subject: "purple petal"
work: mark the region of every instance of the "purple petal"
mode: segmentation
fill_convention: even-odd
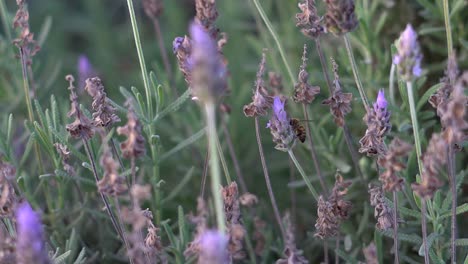
[[[278,95],[274,97],[274,101],[273,108],[274,114],[279,121],[282,122],[286,121],[287,117],[287,115],[284,109],[285,104]]]
[[[381,109],[386,109],[387,107],[387,100],[385,98],[384,90],[382,89],[380,90],[379,90],[376,102],[377,106]]]

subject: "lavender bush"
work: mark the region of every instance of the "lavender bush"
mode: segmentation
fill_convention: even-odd
[[[0,263],[279,263],[468,263],[468,230],[465,224],[468,214],[467,146],[468,114],[467,28],[466,3],[462,0],[369,1],[365,0],[230,1],[194,0],[91,1],[55,0],[44,1],[0,0],[1,27],[0,43]]]

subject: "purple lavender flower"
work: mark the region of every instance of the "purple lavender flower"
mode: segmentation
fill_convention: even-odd
[[[378,93],[378,95],[376,101],[373,106],[374,106],[374,109],[377,113],[378,109],[385,109],[386,111],[387,105],[387,101],[385,97],[384,90],[382,89],[380,89]]]
[[[268,123],[266,128],[269,128],[273,138],[273,140],[276,144],[275,148],[282,151],[287,151],[294,146],[296,136],[292,127],[291,128],[290,120],[284,108],[285,106],[285,102],[283,102],[279,96],[275,96],[273,106],[273,113],[272,117]]]
[[[419,43],[417,41],[417,34],[409,23],[401,34],[399,39],[396,44],[397,49],[398,53],[394,56],[393,60],[393,64],[397,65],[400,73],[402,77],[405,81],[411,81],[414,77],[418,77],[422,74],[421,63],[422,55],[420,51]]]
[[[24,203],[18,206],[16,213],[17,227],[17,250],[20,254],[17,255],[17,259],[19,264],[35,263],[42,264],[50,263],[43,238],[43,230],[39,216],[36,214],[28,203]]]
[[[193,61],[192,82],[193,95],[201,101],[204,102],[213,101],[225,94],[227,89],[226,76],[226,68],[220,56],[216,42],[198,23],[195,22],[190,25],[190,32],[192,40],[192,51],[191,56]]]
[[[84,88],[85,84],[85,80],[89,78],[94,77],[94,75],[96,75],[92,65],[90,61],[86,55],[80,55],[78,59],[77,67],[78,71],[78,88],[80,89]]]
[[[216,230],[207,230],[202,236],[200,240],[200,250],[198,262],[200,264],[225,264],[229,263],[229,257],[227,248],[228,244],[228,237],[222,233]]]

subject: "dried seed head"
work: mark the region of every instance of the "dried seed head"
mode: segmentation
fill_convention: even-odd
[[[285,102],[280,99],[280,96],[275,96],[273,106],[273,113],[271,118],[266,127],[269,128],[272,135],[273,141],[276,145],[275,148],[282,151],[288,151],[294,146],[296,137],[294,130],[291,125],[290,120],[286,111],[285,110]]]
[[[91,120],[82,113],[79,107],[78,98],[77,93],[76,95],[74,84],[73,86],[74,79],[72,75],[67,75],[65,79],[69,82],[70,98],[71,104],[71,108],[68,113],[68,117],[76,117],[73,123],[66,125],[66,129],[72,137],[77,138],[82,138],[86,140],[90,139],[94,134],[93,128],[91,124]]]
[[[99,77],[95,77],[86,79],[86,84],[85,89],[92,98],[93,98],[92,107],[94,111],[92,115],[93,119],[93,125],[97,127],[108,127],[117,122],[120,122],[120,118],[115,114],[115,108],[111,106],[104,89],[102,82]]]
[[[376,101],[373,106],[369,111],[364,118],[367,125],[367,129],[364,137],[359,141],[361,145],[359,152],[365,153],[369,156],[377,155],[383,155],[385,151],[384,140],[385,135],[390,131],[391,127],[390,121],[390,117],[391,113],[387,109],[387,102],[384,95],[384,91],[380,90]]]
[[[254,250],[257,256],[262,256],[265,248],[266,241],[265,232],[266,222],[262,220],[257,216],[255,216],[254,219],[254,232],[252,238],[254,242],[255,240],[255,248]]]
[[[17,47],[21,49],[21,53],[27,66],[32,64],[32,57],[36,55],[36,54],[40,49],[40,47],[34,39],[34,34],[30,31],[29,20],[29,13],[26,5],[26,1],[22,0],[17,0],[18,9],[13,21],[13,28],[20,28],[21,32],[18,38],[14,39],[13,42]]]
[[[284,89],[282,81],[282,77],[279,73],[273,72],[268,72],[268,81],[271,88],[274,92],[275,94],[279,94],[283,92]]]
[[[17,252],[21,253],[17,255],[18,264],[31,264],[29,263],[46,264],[51,263],[46,250],[46,246],[44,240],[44,233],[39,216],[36,214],[28,203],[23,203],[16,209],[17,233]]]
[[[16,246],[15,239],[8,234],[7,233],[3,228],[0,228],[0,263],[5,264],[17,264],[16,255]]]
[[[294,229],[293,225],[291,221],[288,211],[283,218],[283,222],[285,226],[286,230],[286,236],[285,247],[283,253],[284,257],[276,261],[276,264],[305,264],[309,263],[303,255],[302,250],[297,249],[295,240]]]
[[[208,211],[204,199],[198,196],[197,201],[197,216],[189,215],[189,220],[196,225],[196,229],[195,234],[193,241],[189,242],[184,252],[184,256],[187,258],[193,256],[199,255],[200,249],[200,240],[202,236],[208,229]]]
[[[323,101],[322,104],[328,105],[330,106],[330,110],[334,118],[335,123],[342,128],[344,125],[344,116],[352,111],[350,106],[352,98],[352,93],[342,93],[341,86],[338,74],[338,66],[332,57],[331,59],[335,78],[333,84],[334,88],[331,97]]]
[[[467,136],[468,129],[467,114],[468,98],[465,94],[465,91],[468,86],[468,71],[465,71],[461,77],[457,81],[452,92],[450,97],[447,103],[445,111],[443,111],[441,118],[441,122],[444,129],[443,136],[447,143],[452,145],[453,144],[462,142]]]
[[[69,175],[73,176],[77,173],[76,172],[73,166],[69,164],[70,152],[67,147],[67,146],[60,143],[55,143],[54,145],[57,151],[62,159],[62,164],[63,168]]]
[[[264,83],[263,77],[265,70],[265,52],[263,52],[262,57],[256,77],[255,87],[254,94],[252,98],[252,102],[249,104],[244,106],[243,111],[246,116],[249,117],[263,116],[267,114],[268,109],[273,105],[273,99],[268,93]]]
[[[388,192],[398,191],[402,189],[404,180],[397,175],[406,168],[406,164],[400,160],[405,159],[412,149],[411,145],[395,137],[392,141],[387,152],[378,159],[378,164],[384,168],[385,172],[381,173],[379,179],[383,185],[383,189]]]
[[[427,199],[432,198],[435,193],[439,188],[443,186],[443,182],[438,177],[442,168],[446,164],[447,158],[447,150],[448,146],[447,143],[441,135],[435,132],[432,136],[425,153],[422,156],[423,171],[421,177],[421,183],[412,183],[412,188],[416,194],[422,198]]]
[[[244,259],[246,255],[243,249],[243,242],[246,231],[242,223],[239,203],[238,196],[238,188],[236,182],[231,182],[231,184],[225,187],[221,190],[224,204],[224,210],[226,218],[227,228],[227,232],[229,236],[229,243],[228,248],[230,256],[235,260],[239,260]]]
[[[318,237],[322,239],[335,236],[339,230],[339,224],[344,220],[348,219],[350,211],[352,206],[351,202],[344,200],[344,195],[346,195],[348,190],[346,189],[351,185],[351,181],[345,181],[341,175],[337,172],[335,184],[332,190],[332,192],[327,201],[321,196],[319,197],[318,206],[317,210],[318,216],[315,226],[317,230],[316,234],[314,236]]]
[[[384,198],[383,189],[379,186],[375,186],[369,185],[370,203],[374,208],[374,216],[377,220],[376,228],[380,230],[387,230],[393,227],[393,215],[392,210],[387,204]]]
[[[187,35],[183,37],[176,37],[173,42],[173,51],[176,56],[178,63],[180,71],[183,73],[185,80],[189,86],[192,86],[191,72],[193,68],[193,62],[191,56],[192,48],[192,44],[190,39]]]
[[[399,70],[400,74],[405,81],[410,81],[417,77],[421,76],[422,70],[420,66],[422,58],[422,53],[421,55],[419,44],[417,41],[417,34],[414,30],[409,23],[401,34],[396,44],[397,49],[397,53],[393,59],[393,64],[397,65]]]
[[[314,100],[316,95],[320,92],[320,87],[308,84],[308,79],[309,75],[306,70],[307,64],[307,47],[304,43],[304,47],[302,59],[302,64],[300,68],[298,78],[298,82],[295,86],[294,94],[293,99],[296,103],[300,103],[309,104]]]
[[[209,230],[204,232],[200,239],[200,250],[198,258],[198,264],[226,264],[231,263],[228,253],[227,247],[228,245],[228,237],[219,231],[215,230]]]
[[[152,19],[157,19],[161,14],[163,10],[163,1],[161,0],[143,0],[142,2],[144,11],[147,16]]]
[[[99,192],[105,193],[105,194],[113,196],[117,196],[121,195],[127,191],[127,186],[124,177],[120,176],[118,172],[119,166],[118,162],[113,159],[112,154],[110,148],[106,142],[104,142],[103,152],[100,159],[100,164],[104,171],[102,179],[97,183],[98,188]],[[103,139],[105,136],[103,134]]]
[[[296,27],[301,28],[301,32],[306,36],[314,39],[319,37],[323,33],[325,33],[325,30],[322,24],[322,18],[318,16],[316,7],[315,6],[315,0],[302,0],[298,5],[301,12],[296,14]]]
[[[342,35],[352,31],[357,27],[358,23],[355,13],[355,9],[354,0],[325,0],[327,7],[327,11],[325,17],[325,21],[327,30],[337,35]]]
[[[160,236],[159,235],[160,229],[151,224],[149,228],[148,227],[148,232],[146,237],[145,240],[145,244],[147,248],[154,252],[160,252],[164,249],[163,248]]]
[[[142,134],[142,128],[140,123],[134,111],[131,101],[130,100],[126,102],[126,106],[128,110],[127,115],[127,122],[125,126],[116,128],[119,135],[125,135],[127,138],[127,140],[121,143],[120,146],[122,152],[122,156],[128,159],[133,158],[137,158],[145,154],[146,151],[145,146],[145,140]]]
[[[363,248],[363,253],[365,257],[366,263],[367,264],[378,264],[378,259],[377,250],[375,245],[374,242],[371,242],[367,247]]]
[[[18,202],[18,198],[16,195],[15,191],[11,182],[15,180],[16,170],[14,166],[0,158],[0,217],[11,217]]]
[[[252,207],[258,204],[258,198],[254,194],[248,193],[243,193],[239,198],[239,200],[240,204],[246,207]]]
[[[195,20],[208,32],[213,39],[217,39],[219,33],[219,29],[214,24],[218,16],[218,13],[216,7],[216,0],[195,0],[196,16]]]
[[[197,23],[191,23],[190,30],[192,41],[192,51],[191,55],[193,62],[193,69],[191,73],[192,81],[192,89],[194,97],[202,102],[202,103],[215,102],[227,93],[227,71],[225,63],[223,62],[214,39]]]

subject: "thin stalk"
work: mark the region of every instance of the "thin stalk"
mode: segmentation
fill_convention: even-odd
[[[326,196],[328,196],[328,189],[325,182],[324,178],[322,174],[315,149],[309,124],[309,122],[306,122],[306,129],[308,141],[310,147],[310,151],[313,162],[321,185],[322,189]],[[303,106],[303,111],[305,120],[309,120],[309,117],[305,102],[301,105]]]
[[[339,255],[337,253],[338,249],[339,251],[340,243],[340,234],[338,233],[336,237],[336,244],[335,259],[335,264],[339,264]]]
[[[371,111],[370,110],[369,103],[362,84],[358,71],[356,63],[351,45],[347,34],[346,33],[343,37],[348,55],[351,65],[355,81],[361,97],[363,101],[364,106],[367,112]]]
[[[312,194],[316,201],[318,201],[318,194],[317,192],[311,183],[305,172],[299,163],[294,154],[292,150],[291,149],[287,151],[291,159],[295,165],[301,175],[309,190]]]
[[[457,221],[456,217],[457,197],[457,192],[456,188],[457,188],[455,172],[455,162],[453,146],[449,144],[448,149],[448,171],[450,182],[450,186],[452,197],[451,220],[451,263],[456,263],[457,259],[456,258],[456,246],[455,242],[457,237]]]
[[[223,118],[222,124],[223,122],[222,127],[229,153],[235,169],[237,178],[239,182],[241,190],[243,193],[247,193],[248,191],[239,163],[234,149],[230,134],[224,119]]]
[[[217,225],[220,232],[225,232],[226,229],[225,224],[225,219],[223,205],[223,201],[220,190],[221,182],[221,175],[219,163],[219,159],[217,151],[217,133],[216,128],[215,109],[215,105],[212,101],[205,104],[205,110],[207,126],[207,134],[208,144],[210,159],[211,188],[214,201],[216,215]]]
[[[122,240],[127,246],[127,241],[126,241],[119,224],[112,210],[109,202],[107,198],[102,192],[98,191],[104,203],[108,214],[115,229]],[[92,168],[92,170],[96,183],[96,184],[100,181],[97,171],[95,163],[95,160],[91,152],[89,144],[87,140],[83,138],[82,137],[83,144]]]
[[[422,227],[423,242],[424,252],[424,256],[425,264],[429,264],[430,263],[429,258],[429,253],[427,245],[427,232],[426,213],[427,212],[426,205],[426,199],[422,198],[421,201]]]
[[[355,168],[358,173],[364,182],[364,178],[362,173],[360,169],[357,157],[356,152],[352,144],[353,140],[349,130],[346,124],[346,122],[344,122],[343,127],[343,131],[345,138],[346,143],[349,151]],[[330,95],[330,97],[333,93],[333,86],[330,77],[329,77],[326,63],[324,53],[321,47],[320,41],[321,40],[317,38],[315,41],[317,52],[318,55],[321,63],[322,71],[325,78]]]
[[[2,18],[2,22],[4,29],[4,31],[7,37],[8,43],[11,43],[12,38],[10,30],[11,25],[9,20],[8,22],[8,12],[5,5],[4,0],[0,0],[0,13]]]
[[[176,96],[177,97],[179,97],[176,87],[174,84],[174,80],[173,77],[171,64],[168,57],[165,46],[163,36],[158,18],[152,18],[152,20],[158,42],[159,48],[163,62],[169,81],[170,85],[173,89]]]
[[[413,135],[414,137],[416,150],[418,165],[420,176],[422,176],[422,173],[423,169],[421,155],[422,157],[421,143],[419,133],[419,129],[416,111],[415,101],[413,91],[412,83],[413,82],[409,81],[405,84],[407,85],[408,98],[409,102],[411,119],[413,128]]]
[[[399,264],[399,259],[398,233],[398,224],[397,220],[398,206],[398,201],[397,192],[395,191],[393,191],[393,201],[394,205],[393,212],[393,224],[394,228],[393,230],[394,250],[394,262],[395,264]]]
[[[445,20],[446,35],[447,41],[448,57],[450,57],[452,55],[453,51],[452,36],[451,31],[451,27],[449,9],[449,1],[447,0],[443,0],[444,22]]]
[[[389,80],[389,87],[390,97],[390,101],[392,105],[396,105],[395,102],[395,88],[394,81],[396,68],[395,64],[392,63],[390,71]]]
[[[31,100],[29,83],[28,78],[26,60],[23,48],[20,47],[19,50],[22,70],[23,84],[23,89],[25,97],[28,114],[29,120],[32,124],[34,121],[34,115],[33,113]]]
[[[153,110],[151,96],[152,98],[152,93],[150,87],[148,74],[143,54],[143,51],[140,38],[134,9],[132,0],[127,0],[127,2],[133,33],[138,56],[145,90],[148,110],[149,120],[152,120]]]
[[[291,188],[290,194],[291,196],[291,212],[292,222],[296,222],[295,221],[297,218],[297,203],[296,190],[295,188]],[[294,182],[296,177],[295,172],[294,164],[292,160],[289,157],[289,168],[290,182]]]
[[[117,213],[117,216],[119,220],[119,226],[122,232],[122,234],[124,238],[124,240],[123,240],[127,249],[130,249],[128,242],[127,236],[123,223],[121,219],[121,215],[120,205],[117,196],[114,197],[114,202]],[[133,259],[129,255],[129,259],[131,264],[135,263]],[[146,256],[146,251],[145,254]]]
[[[261,141],[260,130],[259,126],[258,117],[255,117],[255,121],[256,137],[258,147],[263,171],[268,192],[273,209],[276,220],[280,228],[282,235],[283,241],[286,241],[286,233],[280,215],[276,201],[271,184],[269,175],[268,170],[265,159],[262,145]]]
[[[208,169],[209,158],[209,147],[208,145],[207,150],[205,156],[205,158],[203,166],[203,170],[201,186],[200,191],[200,197],[204,199],[205,188],[206,184],[207,173]]]
[[[134,186],[135,186],[136,180],[136,170],[135,157],[132,156],[131,159],[131,187]]]
[[[278,36],[274,30],[272,25],[264,10],[263,9],[258,0],[252,0],[256,8],[265,24],[269,31],[275,42],[279,52],[287,71],[289,77],[293,85],[294,85],[295,81],[291,68],[286,58],[285,53],[281,44]]]
[[[232,182],[229,171],[224,155],[219,139],[218,135],[216,133],[216,146],[221,163],[225,176],[227,183],[229,184]]]
[[[324,263],[328,264],[329,262],[328,246],[328,245],[326,240],[323,240],[324,246]]]

